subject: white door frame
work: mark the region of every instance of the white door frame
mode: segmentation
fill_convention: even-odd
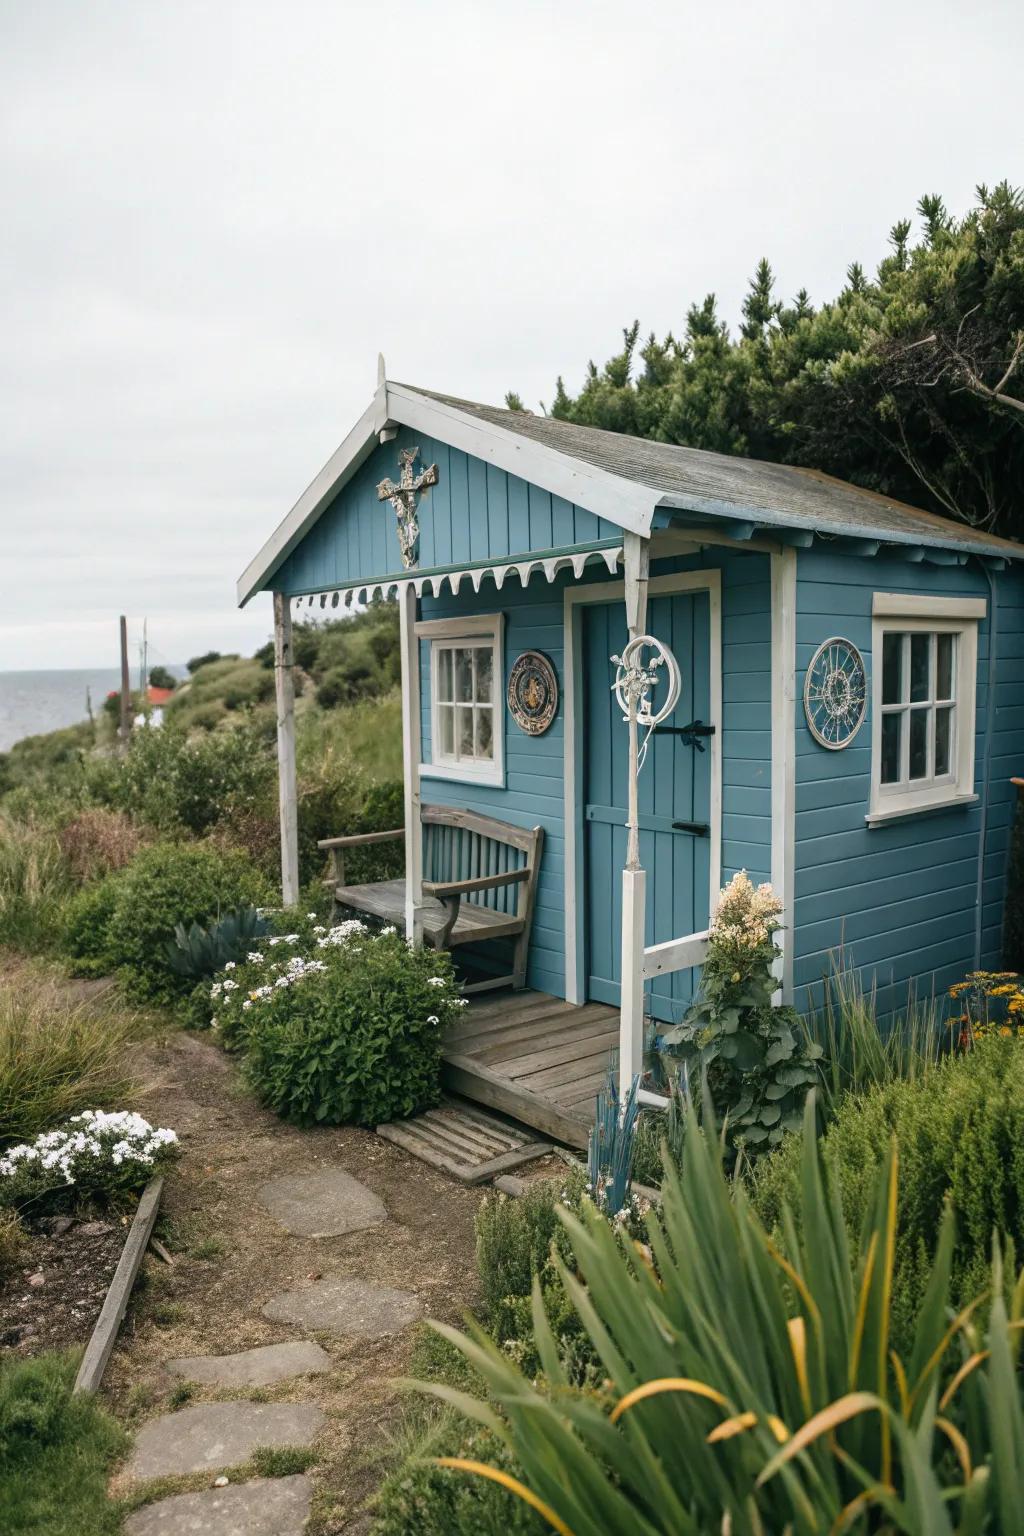
[[[582,607],[589,604],[625,601],[625,583],[621,581],[567,586],[564,596],[564,654],[563,677],[565,871],[564,876],[565,939],[565,997],[568,1002],[581,1003],[585,998],[583,927],[586,906],[580,899],[584,867],[583,784],[584,744],[581,732],[577,730],[578,702],[583,696]],[[722,656],[721,571],[717,567],[650,577],[648,585],[648,597],[707,590],[709,597],[709,687],[711,722],[717,729],[708,740],[710,753],[710,903],[713,908],[720,889],[722,825]]]

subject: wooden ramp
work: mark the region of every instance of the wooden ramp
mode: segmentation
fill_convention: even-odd
[[[543,1156],[550,1151],[549,1143],[534,1138],[530,1132],[483,1113],[463,1102],[446,1099],[441,1105],[408,1120],[377,1126],[377,1134],[402,1147],[424,1161],[447,1172],[467,1184],[482,1183]]]
[[[595,1096],[604,1085],[619,1037],[619,1010],[607,1004],[572,1005],[544,993],[521,991],[471,1002],[446,1036],[443,1048],[443,1080],[450,1091],[511,1116],[545,1135],[578,1148],[584,1148],[593,1122]]]

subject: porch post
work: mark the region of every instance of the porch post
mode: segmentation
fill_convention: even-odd
[[[290,600],[280,591],[273,591],[274,632],[274,663],[276,699],[282,887],[282,898],[285,906],[293,906],[299,901],[299,884],[293,664],[292,630]]]
[[[619,1079],[620,1094],[627,1092],[634,1078],[642,1072],[644,1023],[644,963],[646,896],[646,873],[640,865],[638,821],[638,753],[636,701],[631,699],[628,722],[629,738],[628,829],[627,856],[622,878],[621,976]],[[649,567],[649,540],[627,532],[624,539],[625,591],[626,615],[630,641],[645,632]]]
[[[422,833],[420,815],[421,802],[419,769],[421,758],[419,642],[416,635],[417,599],[413,581],[408,581],[399,590],[404,809],[406,881],[405,900],[405,922],[407,938],[417,945],[422,944]]]

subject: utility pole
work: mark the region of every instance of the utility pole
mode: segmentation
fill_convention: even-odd
[[[120,743],[122,751],[127,751],[130,731],[130,682],[126,616],[120,615],[121,694],[120,701]]]

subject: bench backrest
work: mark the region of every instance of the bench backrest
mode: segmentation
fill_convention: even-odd
[[[504,873],[519,868],[531,869],[530,894],[535,885],[542,831],[539,827],[527,829],[458,808],[424,804],[421,808],[421,822],[423,830],[423,878],[436,881],[468,879]],[[468,894],[463,900],[512,915],[523,910],[519,905],[519,884]]]

